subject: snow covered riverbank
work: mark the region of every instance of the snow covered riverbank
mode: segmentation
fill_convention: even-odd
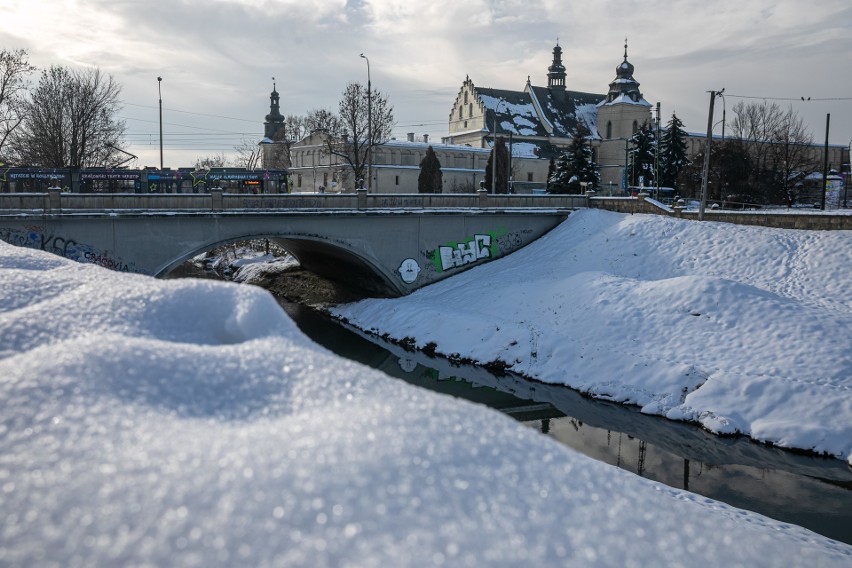
[[[372,299],[338,308],[333,312],[356,326],[397,339],[412,338],[419,348],[432,343],[438,352],[480,362],[503,361],[514,371],[547,382],[567,385],[601,398],[640,405],[645,412],[699,423],[718,434],[740,433],[781,446],[824,453],[852,461],[852,233],[782,230],[708,222],[702,223],[650,215],[625,215],[596,210],[577,211],[561,226],[525,249],[398,299]]]
[[[6,566],[237,566],[569,566],[849,566],[852,548],[804,530],[649,481],[582,456],[492,410],[418,389],[327,352],[303,337],[267,292],[255,287],[200,280],[160,280],[119,273],[0,243],[0,390],[3,402],[0,432],[0,564]]]

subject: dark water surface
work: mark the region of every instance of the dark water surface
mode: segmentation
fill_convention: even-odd
[[[782,521],[801,526],[839,541],[852,544],[852,470],[841,460],[804,456],[754,443],[744,438],[720,438],[697,427],[639,413],[636,409],[613,403],[591,400],[568,388],[535,382],[511,375],[498,377],[479,367],[453,364],[445,360],[413,352],[347,328],[325,316],[301,305],[283,303],[283,307],[304,333],[317,343],[343,357],[363,363],[414,385],[492,407],[586,455],[670,486],[684,489]]]

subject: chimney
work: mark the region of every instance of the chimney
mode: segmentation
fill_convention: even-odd
[[[407,134],[407,141],[410,142],[414,142],[414,138],[415,134],[412,132],[408,133]]]
[[[428,144],[428,140],[429,136],[428,134],[423,134],[423,142]]]

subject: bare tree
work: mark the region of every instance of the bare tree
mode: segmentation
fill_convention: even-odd
[[[308,134],[319,131],[331,133],[338,135],[342,132],[343,128],[338,117],[331,111],[324,109],[314,109],[308,113],[305,119],[305,126]]]
[[[370,150],[384,143],[389,139],[394,125],[393,110],[384,94],[378,91],[372,91],[368,100],[367,90],[359,82],[348,83],[340,101],[338,121],[334,124],[335,130],[330,131],[327,145],[330,153],[339,157],[349,165],[356,180],[364,179]]]
[[[785,111],[777,104],[764,101],[760,103],[737,103],[733,109],[735,117],[731,124],[733,136],[742,142],[747,151],[751,167],[749,180],[755,194],[765,202],[787,202],[790,206],[796,198],[796,188],[800,179],[817,168],[809,147],[813,144],[813,137],[791,107]]]
[[[778,174],[778,188],[781,192],[780,198],[785,199],[790,207],[799,199],[803,180],[808,175],[819,168],[818,162],[810,150],[813,143],[813,137],[804,124],[803,120],[799,117],[790,108],[783,115],[773,138],[774,143],[771,147],[772,161],[775,170]]]
[[[208,170],[212,168],[221,168],[226,167],[229,165],[227,157],[222,153],[203,157],[197,157],[194,166],[195,170]]]
[[[254,142],[248,139],[244,138],[239,145],[235,146],[234,148],[236,155],[233,161],[235,166],[247,169],[254,169],[259,159],[259,146]]]
[[[78,71],[54,66],[42,72],[38,85],[25,106],[25,119],[13,135],[10,144],[20,162],[38,166],[53,167],[87,167],[108,166],[121,161],[121,141],[125,131],[125,124],[118,119],[120,87],[110,75],[105,75],[95,68]]]
[[[3,49],[0,53],[0,162],[7,161],[5,146],[10,136],[19,126],[23,120],[24,116],[25,99],[24,97],[27,86],[27,76],[36,69],[28,63],[26,50],[16,50],[10,51]]]

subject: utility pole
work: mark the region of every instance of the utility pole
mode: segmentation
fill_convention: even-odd
[[[162,77],[158,76],[157,78],[158,82],[159,108],[159,139],[160,161],[160,170],[164,169],[163,168],[163,142],[162,119],[162,104],[161,87]]]
[[[821,197],[821,209],[825,211],[826,203],[827,176],[828,174],[828,154],[829,136],[830,112],[826,117],[826,129],[824,153],[824,162]]]
[[[708,187],[710,158],[712,139],[713,117],[715,99],[717,95],[716,91],[710,91],[710,99],[708,123],[704,162],[700,204],[699,211],[698,220],[703,222],[705,211]]]

